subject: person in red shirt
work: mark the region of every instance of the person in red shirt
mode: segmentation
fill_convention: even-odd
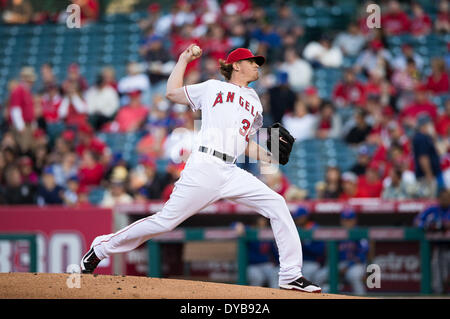
[[[408,16],[402,9],[399,2],[396,0],[390,0],[388,4],[388,12],[381,17],[381,23],[384,33],[389,36],[396,35],[400,35],[409,32],[411,23]]]
[[[342,191],[339,196],[340,201],[341,200],[347,200],[351,198],[363,197],[364,196],[360,196],[360,192],[358,184],[358,178],[356,174],[352,172],[346,172],[342,174]]]
[[[104,142],[94,136],[94,132],[91,126],[84,124],[79,127],[79,142],[76,146],[75,150],[78,155],[81,156],[84,154],[84,151],[89,150],[96,154],[96,155],[101,156],[105,155],[105,150],[106,152],[107,147]]]
[[[416,87],[415,94],[415,99],[413,103],[405,107],[400,114],[400,118],[403,124],[409,126],[414,127],[418,116],[422,113],[427,113],[432,119],[435,124],[437,117],[437,106],[430,102],[427,96],[427,89],[425,85],[420,85]]]
[[[204,56],[210,56],[218,61],[220,59],[225,60],[228,53],[231,49],[232,44],[230,40],[225,34],[225,30],[221,25],[215,24],[217,25],[211,25],[208,30],[205,37],[201,40],[201,46]]]
[[[51,84],[46,87],[46,93],[42,96],[41,100],[42,110],[42,115],[46,123],[53,123],[59,121],[58,110],[60,105],[62,101],[62,97],[59,93],[59,89],[57,85]]]
[[[448,94],[450,90],[449,80],[449,76],[446,71],[445,62],[442,58],[436,58],[432,60],[431,65],[432,73],[428,78],[426,84],[426,88],[434,94],[437,95],[444,94]]]
[[[130,132],[137,131],[142,125],[146,120],[148,113],[149,107],[141,104],[141,92],[138,90],[129,93],[130,101],[129,105],[122,107],[119,111],[116,117],[114,122],[118,124],[118,130],[121,132]],[[114,123],[110,126],[113,127]]]
[[[12,89],[9,100],[9,120],[14,129],[16,139],[22,152],[28,151],[31,147],[33,142],[32,133],[32,125],[35,121],[34,102],[31,89],[36,79],[36,75],[34,69],[31,67],[23,67],[20,73],[20,83]]]
[[[419,36],[423,36],[427,35],[431,32],[432,28],[432,21],[430,17],[424,11],[422,7],[419,3],[415,2],[416,3],[413,3],[411,7],[413,14],[412,21],[410,29],[412,35],[419,37]]]
[[[80,92],[85,92],[88,88],[88,83],[86,79],[81,75],[79,65],[75,63],[73,63],[69,65],[67,72],[67,77],[63,83],[62,86],[63,90],[66,91],[68,90],[67,86],[71,85],[72,83],[76,83],[77,87]]]
[[[86,150],[83,152],[81,164],[79,169],[78,174],[80,188],[92,186],[99,186],[104,175],[104,169],[102,165],[98,161],[97,157],[93,151]]]
[[[171,53],[174,58],[178,60],[178,56],[191,44],[194,43],[200,46],[200,40],[193,36],[194,26],[191,24],[184,24],[179,32],[173,32],[171,40],[172,46]],[[201,60],[197,59],[188,64],[185,73],[186,75],[195,70],[199,70],[200,66],[200,61]]]
[[[80,15],[81,24],[83,25],[87,23],[96,21],[99,18],[100,10],[99,4],[97,0],[72,0],[72,3],[79,5],[81,10]]]
[[[383,188],[382,182],[379,176],[378,165],[375,163],[371,163],[367,168],[365,174],[359,177],[358,182],[358,197],[380,197],[382,192]]]
[[[87,123],[88,118],[87,113],[88,108],[87,104],[84,100],[81,93],[79,88],[77,82],[71,81],[66,82],[64,95],[58,109],[58,114],[59,118],[63,120],[67,126],[71,126],[75,128],[79,127]]]
[[[344,75],[344,79],[335,86],[333,94],[333,99],[336,106],[341,107],[353,105],[359,106],[363,106],[365,102],[365,92],[364,85],[356,79],[355,72],[350,68],[345,70]]]

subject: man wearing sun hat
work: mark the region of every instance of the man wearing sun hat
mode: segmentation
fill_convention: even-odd
[[[195,145],[179,178],[175,184],[169,199],[158,213],[140,220],[116,233],[100,236],[94,239],[90,249],[81,260],[81,268],[84,273],[92,273],[101,260],[113,254],[130,251],[156,235],[170,231],[188,218],[220,199],[228,199],[247,206],[270,220],[278,250],[280,267],[278,284],[280,288],[316,293],[322,290],[302,275],[302,247],[298,231],[283,197],[271,189],[259,179],[236,165],[237,158],[244,154],[259,161],[267,166],[275,164],[287,164],[295,139],[277,122],[268,129],[267,150],[249,138],[261,128],[263,123],[261,102],[256,92],[247,85],[259,79],[259,69],[265,62],[265,57],[256,55],[246,48],[239,48],[230,52],[225,60],[219,60],[220,70],[226,81],[211,79],[197,84],[182,86],[187,65],[200,57],[202,52],[198,46],[191,44],[180,56],[167,82],[166,97],[173,103],[189,105],[193,111],[201,110],[202,122]]]

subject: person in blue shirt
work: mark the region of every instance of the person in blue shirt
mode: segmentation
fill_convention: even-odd
[[[367,239],[363,239],[359,240],[347,240],[338,242],[339,262],[338,266],[340,278],[344,278],[346,282],[350,284],[353,293],[357,295],[361,295],[365,294],[366,290],[365,280],[367,259],[368,255],[369,245]],[[357,223],[356,213],[350,209],[346,209],[341,213],[340,220],[341,226],[349,230],[355,228]],[[324,286],[328,291],[329,287],[326,283],[329,278],[329,269],[328,266],[322,269],[318,272],[316,282],[322,287],[322,291],[325,293]]]
[[[264,286],[272,288],[278,288],[278,274],[279,270],[278,259],[278,252],[274,241],[266,240],[257,240],[247,242],[248,263],[247,268],[247,281],[250,286],[258,286],[262,287]],[[270,229],[267,219],[259,215],[256,220],[254,228],[261,230],[266,228]],[[240,233],[245,232],[245,226],[241,223],[234,223],[233,227]]]
[[[302,239],[303,264],[302,268],[302,272],[305,277],[308,278],[314,282],[316,282],[316,276],[323,267],[325,267],[325,244],[323,241],[319,241],[307,239]],[[310,213],[305,207],[301,206],[292,214],[295,224],[302,230],[315,230],[318,226],[315,222],[310,220]]]
[[[439,156],[432,137],[433,125],[431,118],[426,114],[421,114],[417,120],[417,130],[413,138],[412,143],[414,156],[415,172],[416,177],[420,186],[421,193],[421,197],[428,198],[435,198],[440,189],[444,188],[444,183],[440,163]]]
[[[56,184],[54,174],[53,167],[50,166],[45,168],[42,177],[42,182],[40,186],[39,184],[38,190],[37,204],[41,206],[46,205],[59,204],[63,204],[63,196],[64,188]]]
[[[423,229],[428,232],[438,233],[439,232],[444,233],[450,231],[450,190],[440,190],[438,197],[438,204],[429,207],[417,215],[413,223],[418,227]],[[446,241],[435,241],[432,246],[432,257],[431,261],[432,273],[432,288],[434,293],[441,294],[450,289],[450,242]]]

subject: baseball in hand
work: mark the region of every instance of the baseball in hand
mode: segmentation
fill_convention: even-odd
[[[192,53],[194,56],[198,56],[200,55],[202,51],[200,47],[196,45],[192,47]]]

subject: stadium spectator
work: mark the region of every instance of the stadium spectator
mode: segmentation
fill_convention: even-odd
[[[289,85],[288,80],[288,72],[279,72],[277,75],[277,83],[272,87],[268,89],[268,96],[270,108],[269,111],[273,121],[276,122],[280,122],[285,114],[292,112],[294,109],[294,105],[296,102],[296,96],[294,92]]]
[[[253,240],[247,242],[247,259],[248,263],[247,268],[247,279],[250,286],[256,286],[274,288],[278,288],[278,273],[279,269],[278,260],[278,252],[274,242],[272,241]],[[268,219],[262,216],[258,216],[254,224],[253,229],[258,230],[263,230],[269,228]],[[245,226],[241,223],[235,223],[234,228],[240,236],[245,233]]]
[[[165,92],[165,83],[169,76],[170,72],[173,68],[175,63],[167,50],[164,46],[164,38],[156,34],[153,33],[145,39],[143,41],[140,48],[140,52],[142,57],[148,64],[147,74],[151,85],[152,95],[159,93]]]
[[[318,114],[320,110],[320,108],[322,104],[322,99],[318,93],[317,88],[313,87],[315,86],[310,86],[303,91],[300,98],[304,99],[306,105],[309,113],[314,114]]]
[[[67,70],[67,76],[63,83],[62,84],[62,88],[65,93],[66,91],[71,90],[70,86],[71,88],[75,83],[75,85],[81,94],[85,92],[88,88],[88,83],[86,79],[82,76],[79,65],[75,63],[71,63],[73,64],[70,64]]]
[[[385,46],[382,41],[378,39],[374,39],[369,42],[366,49],[360,52],[353,66],[357,74],[363,73],[367,76],[371,76],[371,73],[375,71],[381,72],[380,76],[385,77],[385,73],[386,66],[390,64],[392,60],[392,55],[388,49]]]
[[[337,83],[333,91],[333,101],[336,106],[340,108],[341,107],[357,106],[362,107],[365,103],[365,88],[363,84],[356,77],[356,75],[352,69],[349,68],[344,71],[344,75],[343,80]]]
[[[277,32],[281,37],[290,34],[297,38],[304,34],[304,30],[299,18],[293,11],[291,7],[286,3],[281,3],[277,11],[277,16],[273,24],[276,26]]]
[[[369,149],[367,145],[360,145],[358,149],[357,154],[356,163],[351,167],[350,171],[357,175],[358,176],[364,175],[369,164],[370,164],[371,158]]]
[[[52,166],[54,179],[57,185],[63,186],[67,184],[70,178],[77,175],[78,169],[77,161],[77,157],[75,153],[71,152],[66,152],[68,153],[63,154],[61,163],[57,163]]]
[[[163,189],[168,185],[170,181],[169,179],[170,177],[168,173],[164,173],[158,172],[157,167],[155,161],[149,158],[144,157],[141,163],[142,163],[146,177],[146,182],[143,188],[145,188],[148,199],[160,199],[162,194]]]
[[[39,93],[44,94],[46,93],[49,88],[52,88],[56,86],[58,89],[58,83],[53,70],[53,66],[49,63],[45,63],[41,66],[40,70],[41,82],[41,88],[39,89]]]
[[[325,199],[337,199],[339,198],[342,191],[342,184],[341,171],[338,167],[334,166],[329,166],[326,170],[324,183],[325,185],[323,194],[322,198]]]
[[[58,117],[63,120],[67,127],[77,128],[87,123],[88,118],[87,115],[88,106],[82,96],[82,93],[79,87],[77,82],[73,81],[65,81],[65,89],[63,97],[58,109]]]
[[[381,18],[381,24],[386,35],[391,36],[399,35],[404,34],[410,32],[411,28],[411,23],[410,19],[406,13],[402,10],[400,3],[396,0],[389,0],[387,7],[387,13],[383,14]],[[416,21],[413,22],[416,23]]]
[[[229,38],[226,33],[226,31],[221,25],[217,24],[212,24],[214,25],[209,25],[208,29],[204,37],[200,40],[200,44],[204,55],[209,56],[217,60],[221,59],[225,60],[228,53],[232,48],[232,44]]]
[[[392,83],[396,89],[397,93],[397,107],[402,109],[404,105],[410,104],[412,102],[414,95],[414,91],[420,83],[421,78],[420,73],[416,65],[414,60],[412,58],[408,58],[406,68],[402,70],[400,69],[396,70],[393,74],[391,78]]]
[[[432,30],[432,21],[429,15],[425,13],[423,7],[417,2],[413,2],[411,7],[413,14],[412,19],[411,17],[412,22],[410,27],[410,31],[412,35],[418,37],[427,36]]]
[[[416,226],[424,229],[430,233],[435,233],[444,232],[450,230],[450,190],[440,190],[438,198],[438,204],[427,208],[424,211],[417,215],[414,222]],[[445,289],[450,285],[450,276],[449,272],[450,266],[450,247],[448,242],[444,241],[437,241],[432,244],[432,257],[431,261],[432,273],[432,288],[434,293],[439,294],[445,293]]]
[[[352,172],[344,172],[342,175],[342,191],[339,196],[339,199],[343,200],[347,200],[351,198],[353,198],[362,197],[358,186],[358,176]]]
[[[306,277],[310,278],[316,282],[316,276],[319,272],[321,268],[325,267],[325,243],[321,241],[306,239],[302,239],[302,247],[303,259],[302,274]],[[298,228],[303,231],[312,231],[318,227],[318,226],[315,222],[311,220],[311,216],[309,211],[304,207],[300,206],[292,215],[295,223]]]
[[[97,154],[89,150],[85,150],[82,155],[81,160],[80,166],[78,172],[78,176],[80,183],[81,188],[93,186],[100,186],[101,182],[104,175],[104,167],[99,163]]]
[[[122,166],[116,166],[113,170],[110,180],[109,186],[104,195],[103,199],[100,204],[101,207],[111,208],[119,204],[129,204],[133,202],[133,198],[125,191],[126,181],[128,177],[128,171]]]
[[[402,170],[394,167],[389,170],[389,182],[383,182],[383,190],[381,196],[381,198],[388,200],[402,200],[410,198],[407,186],[402,180]]]
[[[348,26],[346,31],[340,32],[336,37],[333,43],[333,46],[340,48],[344,56],[355,57],[360,53],[366,43],[366,40],[364,36],[361,32],[356,22],[351,22]]]
[[[116,125],[119,132],[134,132],[140,129],[140,128],[145,122],[148,112],[149,107],[141,103],[141,91],[137,90],[128,93],[130,100],[129,104],[121,108],[118,113],[110,127],[114,131]]]
[[[178,164],[173,162],[169,162],[168,166],[167,164],[166,170],[168,174],[168,182],[162,192],[161,197],[162,201],[167,201],[170,197],[175,186],[175,182],[180,178],[181,173],[185,166],[185,163],[182,163]]]
[[[364,143],[371,132],[372,128],[370,124],[368,124],[366,118],[368,114],[367,110],[361,109],[357,109],[354,114],[355,124],[350,130],[345,137],[345,141],[350,144],[359,144]]]
[[[46,124],[49,123],[54,123],[59,121],[58,111],[61,104],[62,100],[58,86],[54,84],[48,84],[45,88],[45,92],[41,98],[42,116]]]
[[[63,200],[65,205],[71,206],[75,205],[79,203],[79,181],[78,177],[74,175],[70,177],[65,185],[67,185],[62,195]]]
[[[94,136],[94,131],[89,124],[84,124],[79,127],[78,136],[78,142],[75,147],[75,150],[78,156],[83,156],[84,150],[88,150],[94,153],[99,156],[103,156],[107,153],[108,149],[104,142],[98,138]]]
[[[333,105],[330,101],[324,100],[321,106],[320,111],[318,115],[316,129],[316,137],[321,139],[334,138],[339,138],[341,134],[342,130],[342,123],[339,114],[336,113]]]
[[[435,147],[433,134],[434,130],[431,119],[428,115],[424,114],[419,116],[417,123],[417,130],[412,140],[414,156],[415,170],[416,177],[422,193],[422,197],[429,198],[434,198],[443,186],[442,173],[440,166],[439,156]]]
[[[252,2],[251,0],[226,0],[221,3],[221,8],[223,13],[227,15],[239,15],[247,18],[251,16],[254,11],[251,9],[253,9]]]
[[[448,137],[450,134],[450,98],[447,98],[446,102],[445,103],[445,108],[443,114],[439,116],[439,117],[436,124],[436,132],[443,138]]]
[[[85,96],[87,107],[87,112],[89,115],[89,121],[95,130],[97,131],[101,129],[103,125],[112,120],[119,107],[119,97],[116,90],[108,84],[103,74],[99,74],[96,81],[95,85],[88,89]]]
[[[37,185],[39,181],[39,177],[37,173],[33,170],[33,163],[32,159],[28,156],[22,156],[19,160],[18,165],[19,163],[19,168],[22,178],[22,182],[27,184],[36,185]]]
[[[390,82],[384,78],[382,69],[375,69],[370,72],[368,81],[366,83],[365,87],[366,99],[368,100],[371,98],[378,98],[381,105],[392,105],[393,98],[397,93],[394,86]]]
[[[431,102],[428,98],[427,90],[426,86],[422,85],[418,85],[415,89],[415,96],[414,100],[410,105],[406,105],[404,109],[400,112],[400,119],[404,126],[413,127],[415,126],[418,116],[422,114],[427,114],[431,118],[433,122],[436,122],[438,114],[436,105]]]
[[[30,0],[9,0],[2,14],[3,21],[8,24],[26,24],[30,22],[32,18],[33,14],[33,8]]]
[[[144,105],[145,103],[150,100],[150,95],[151,85],[148,76],[142,72],[141,66],[136,62],[130,62],[127,66],[127,75],[118,81],[118,92],[122,95],[121,102],[121,106],[129,103],[128,95],[130,92],[141,91],[141,101]]]
[[[279,70],[287,73],[288,77],[288,82],[290,87],[294,92],[299,93],[312,84],[312,80],[314,73],[312,68],[310,64],[306,61],[300,58],[295,48],[294,47],[290,47],[285,50],[284,55],[284,62],[280,65]]]
[[[3,205],[17,205],[36,204],[36,199],[37,191],[36,187],[31,184],[22,181],[22,177],[19,168],[12,164],[5,167],[5,186],[1,188],[0,201]]]
[[[299,188],[290,182],[284,173],[277,167],[273,167],[273,171],[269,174],[265,174],[262,178],[263,178],[267,186],[282,196],[287,200],[298,200],[305,199],[308,193],[304,190]]]
[[[118,84],[116,80],[116,78],[115,69],[111,66],[105,66],[107,67],[103,67],[101,71],[102,80],[108,85],[116,90],[117,93],[118,91]]]
[[[424,60],[422,56],[414,50],[414,47],[409,43],[404,43],[401,47],[401,52],[393,57],[391,64],[392,68],[395,70],[405,70],[407,66],[407,63],[408,59],[413,59],[417,68],[419,72],[422,72],[424,67]]]
[[[435,31],[439,33],[446,34],[450,33],[450,6],[448,0],[441,0],[439,3],[438,7],[438,11],[434,26]]]
[[[39,206],[50,205],[59,205],[63,204],[63,196],[64,188],[61,186],[56,184],[54,174],[53,167],[49,166],[44,169],[42,176],[42,184],[38,186],[37,203]]]
[[[100,8],[99,4],[97,0],[72,0],[72,3],[78,5],[80,8],[80,17],[81,25],[83,25],[94,22],[98,20],[100,16]]]
[[[342,52],[340,48],[332,45],[332,39],[327,35],[322,35],[319,42],[313,41],[307,44],[304,49],[303,54],[304,58],[311,63],[314,68],[320,67],[324,67],[337,68],[341,66],[343,62],[343,56]]]
[[[380,179],[379,166],[375,162],[371,162],[367,167],[364,175],[360,175],[358,179],[358,197],[363,197],[368,198],[375,197],[377,198],[381,196],[382,189],[383,187],[381,177]]]
[[[317,123],[317,116],[309,113],[304,101],[302,99],[298,98],[295,103],[294,112],[285,114],[282,118],[282,123],[284,127],[288,130],[297,141],[301,141],[307,139],[313,138],[316,131]]]
[[[240,20],[235,23],[231,24],[228,30],[230,34],[230,38],[232,49],[233,50],[240,47],[248,47],[249,45],[250,40],[250,36],[247,29],[245,25],[242,21],[241,22]]]
[[[339,260],[338,267],[339,277],[344,279],[351,286],[352,292],[357,295],[364,295],[366,291],[365,279],[367,258],[368,258],[369,244],[365,238],[360,240],[347,240],[338,242]],[[357,225],[356,213],[350,209],[346,209],[341,213],[340,218],[341,226],[349,230],[354,229]],[[318,283],[322,288],[325,293],[329,291],[329,267],[327,266],[321,268],[316,275],[316,279]]]
[[[36,79],[36,75],[32,67],[22,67],[20,74],[20,83],[12,89],[9,100],[9,120],[14,130],[14,134],[18,144],[22,152],[27,152],[31,147],[33,142],[32,133],[33,135],[33,130],[32,126],[35,121],[34,103],[31,89]]]
[[[447,94],[450,92],[449,75],[446,70],[445,61],[441,58],[434,58],[431,63],[431,68],[432,72],[428,77],[426,84],[426,88],[430,91],[435,95]]]

